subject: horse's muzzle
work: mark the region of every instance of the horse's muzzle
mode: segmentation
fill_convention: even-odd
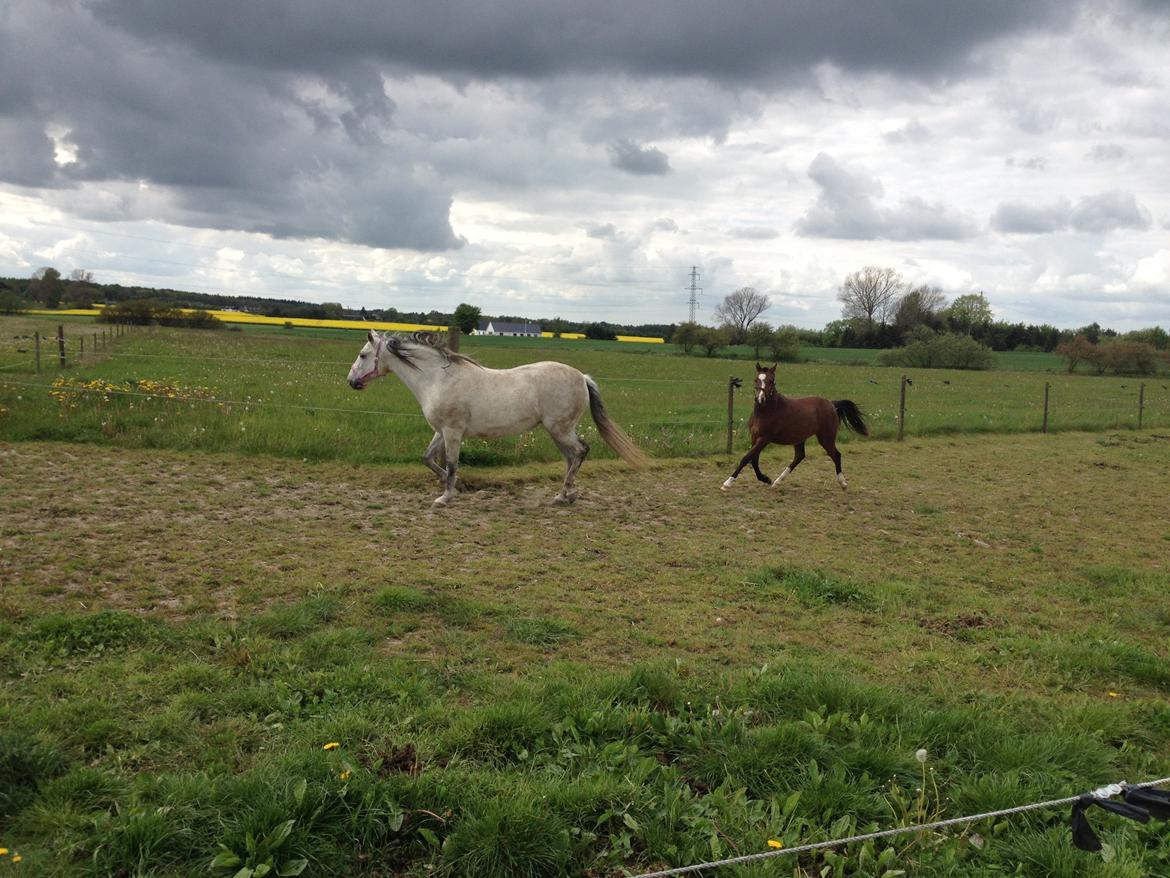
[[[363,381],[359,378],[353,378],[348,381],[352,389],[357,390],[363,390],[365,385]]]

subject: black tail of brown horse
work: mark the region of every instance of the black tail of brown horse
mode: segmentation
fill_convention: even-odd
[[[836,400],[833,404],[841,421],[854,431],[864,436],[869,436],[867,427],[863,419],[863,414],[857,405],[852,400]]]

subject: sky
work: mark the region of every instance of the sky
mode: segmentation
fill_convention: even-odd
[[[263,0],[1,0],[0,5],[0,276],[28,276],[42,266],[87,270],[100,282],[448,313],[464,301],[493,314],[638,324],[686,321],[692,266],[698,271],[699,321],[710,323],[724,295],[748,285],[769,296],[768,322],[818,328],[842,315],[837,293],[847,274],[869,265],[894,267],[908,283],[937,285],[948,298],[983,291],[997,319],[1075,327],[1095,321],[1120,330],[1170,323],[1170,8],[1166,0],[866,0],[755,0],[451,0],[447,2]]]

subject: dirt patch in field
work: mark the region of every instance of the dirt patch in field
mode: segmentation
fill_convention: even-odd
[[[671,461],[637,473],[614,461],[588,461],[578,479],[580,498],[571,508],[550,505],[563,473],[557,464],[496,470],[468,467],[476,488],[435,511],[438,482],[422,467],[313,464],[263,458],[27,443],[0,446],[0,564],[5,605],[12,614],[118,608],[173,622],[212,620],[229,627],[324,594],[337,603],[334,625],[368,628],[380,652],[455,672],[479,666],[516,674],[554,659],[617,667],[648,659],[754,667],[800,654],[837,656],[843,669],[900,675],[915,661],[916,637],[923,630],[950,638],[1005,622],[1033,630],[1092,626],[1065,571],[1100,566],[1142,569],[1161,563],[1170,480],[1150,476],[1170,470],[1170,442],[1128,445],[1109,451],[1123,469],[1103,469],[1097,435],[1063,434],[1058,436],[980,437],[851,444],[845,459],[849,491],[838,488],[829,461],[812,457],[777,490],[743,479],[729,492],[719,491],[732,462],[719,458]],[[757,570],[775,566],[816,572],[861,586],[878,607],[870,614],[839,606],[810,607],[746,598],[741,584]],[[443,600],[406,619],[371,612],[372,596],[388,586],[411,588]],[[576,634],[543,648],[506,636],[505,619],[540,618]],[[1138,616],[1143,595],[1117,597],[1117,612]],[[786,461],[787,449],[776,449],[766,462]]]

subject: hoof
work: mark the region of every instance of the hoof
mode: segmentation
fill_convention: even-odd
[[[556,506],[568,506],[573,504],[579,495],[575,492],[566,495],[564,494],[559,494],[554,497],[552,503]]]
[[[730,489],[733,485],[735,481],[735,476],[728,478],[721,486],[721,491],[726,491]]]
[[[445,495],[441,495],[441,496],[434,500],[432,504],[433,508],[439,508],[446,507],[449,502],[449,497]]]
[[[843,475],[839,474],[837,477],[837,480],[843,490],[847,490],[847,481]]]

